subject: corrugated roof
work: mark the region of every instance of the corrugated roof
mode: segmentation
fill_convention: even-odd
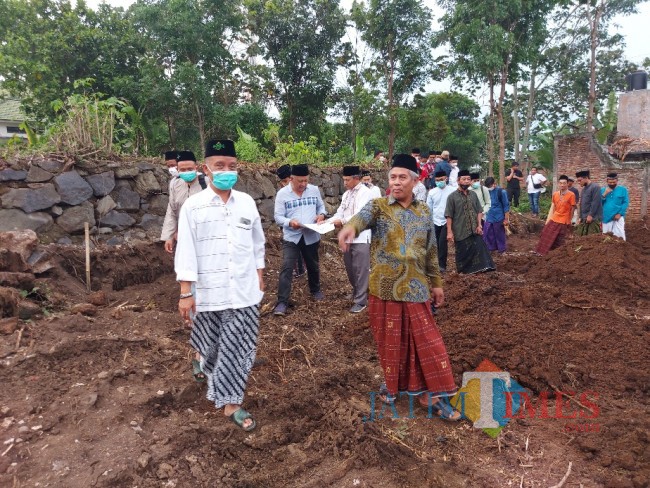
[[[20,100],[11,98],[10,98],[0,100],[0,120],[14,121],[18,121],[18,122],[26,120],[25,116],[20,110],[21,103]]]

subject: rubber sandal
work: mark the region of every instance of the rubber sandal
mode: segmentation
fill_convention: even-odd
[[[381,401],[386,405],[390,405],[394,404],[395,400],[395,397],[392,397],[389,392],[385,383],[380,384],[379,392],[379,396]]]
[[[462,415],[456,410],[446,401],[443,399],[439,399],[439,401],[431,405],[432,410],[432,414],[446,421],[456,422],[462,420]],[[460,414],[456,419],[454,416],[455,414]],[[423,407],[428,407],[421,403]]]
[[[236,425],[246,432],[251,431],[256,427],[256,423],[250,413],[240,407],[239,409],[234,412],[229,417]],[[249,418],[253,421],[246,429],[243,425],[244,421]]]
[[[206,380],[206,376],[204,372],[202,371],[200,363],[197,359],[193,359],[191,363],[192,367],[192,373],[194,378],[196,382],[200,383],[204,383]]]

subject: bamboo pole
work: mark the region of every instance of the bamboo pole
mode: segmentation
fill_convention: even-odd
[[[89,228],[89,223],[85,221],[84,225],[85,237],[85,253],[86,261],[85,259],[86,269],[86,287],[88,292],[91,292],[91,283],[90,260],[90,251]]]

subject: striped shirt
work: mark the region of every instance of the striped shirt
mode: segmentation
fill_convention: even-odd
[[[282,227],[284,240],[297,244],[304,235],[305,245],[314,244],[320,240],[320,234],[314,231],[305,228],[293,229],[289,226],[289,222],[294,219],[303,224],[311,224],[315,223],[317,216],[326,214],[325,207],[318,187],[308,184],[301,196],[296,195],[290,184],[278,191],[275,201],[274,216],[276,223]]]
[[[196,282],[196,312],[218,311],[229,309],[237,309],[256,305],[261,301],[263,294],[259,287],[258,269],[264,268],[265,240],[260,218],[255,202],[248,194],[233,190],[226,204],[210,187],[187,199],[181,209],[178,232],[178,242],[175,257],[175,269],[178,281]]]

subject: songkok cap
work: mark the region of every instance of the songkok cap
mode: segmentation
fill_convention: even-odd
[[[309,174],[309,170],[307,165],[303,164],[298,164],[300,165],[293,165],[291,169],[291,174],[294,176],[308,176]]]
[[[404,168],[414,172],[414,173],[419,174],[418,166],[415,158],[408,154],[397,154],[393,157],[392,168],[399,167]]]
[[[359,176],[361,172],[359,166],[344,166],[343,169],[343,176]]]
[[[371,176],[371,174],[369,170],[362,170],[361,172],[361,176],[363,177],[367,176]]]
[[[164,157],[165,161],[172,160],[176,160],[177,158],[177,151],[167,151],[164,153]]]
[[[291,176],[291,166],[288,164],[286,164],[281,166],[276,170],[276,174],[280,180],[286,179],[287,178]]]
[[[236,154],[234,142],[231,140],[211,140],[207,142],[205,150],[205,158],[213,156],[221,156],[236,157]]]
[[[439,170],[434,173],[435,178],[442,177],[446,177],[447,175],[447,173],[443,170]]]
[[[480,174],[478,173],[470,173],[470,176],[471,180],[479,180],[480,178]]]
[[[191,151],[179,151],[176,157],[177,162],[184,161],[192,161],[196,162],[196,158],[193,152]]]
[[[464,169],[459,171],[457,177],[459,178],[463,176],[470,176],[470,174],[469,170],[466,170]]]

